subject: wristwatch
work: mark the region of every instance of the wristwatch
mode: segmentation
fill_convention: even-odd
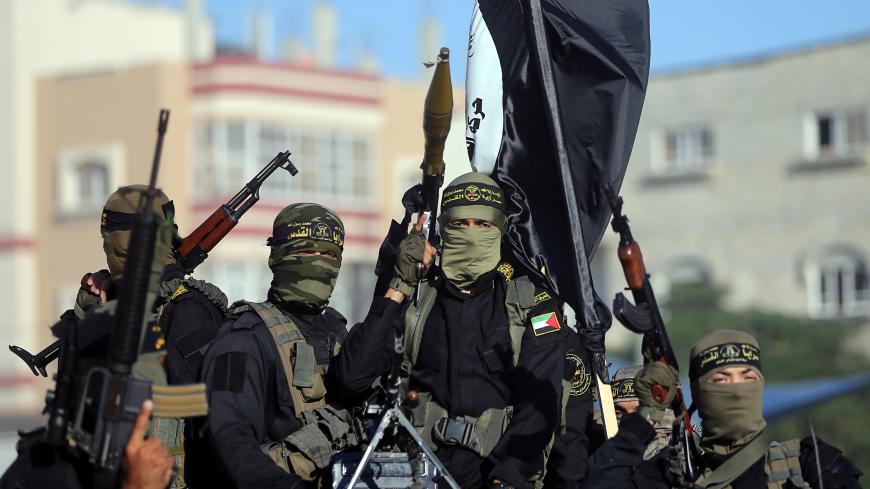
[[[492,481],[489,487],[491,488],[502,489],[513,489],[513,485],[512,487],[509,483],[502,481],[497,481],[499,482]]]

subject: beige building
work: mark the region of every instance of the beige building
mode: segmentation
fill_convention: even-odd
[[[648,269],[656,276],[660,296],[666,297],[670,282],[688,282],[728,287],[728,303],[735,308],[760,308],[814,318],[857,318],[865,322],[870,312],[870,177],[870,83],[870,37],[860,38],[733,63],[655,76],[650,81],[642,118],[623,192],[635,236],[642,245]],[[605,288],[610,297],[624,283],[614,254],[615,236],[609,231],[596,260],[603,263]]]
[[[155,140],[158,109],[165,107],[172,111],[158,182],[175,202],[180,233],[184,236],[248,182],[278,152],[289,148],[299,173],[295,178],[280,169],[268,180],[260,195],[261,199],[197,272],[197,276],[217,283],[233,299],[263,300],[270,281],[265,243],[276,213],[292,202],[315,201],[333,208],[344,220],[347,232],[343,269],[331,303],[352,321],[361,319],[368,308],[374,283],[373,266],[390,218],[401,216],[400,196],[418,177],[422,143],[422,108],[428,82],[392,82],[377,75],[370,60],[353,70],[338,70],[330,53],[337,35],[335,12],[321,4],[314,11],[315,33],[313,55],[289,52],[287,62],[264,61],[270,42],[268,10],[257,13],[249,54],[214,54],[211,27],[198,0],[187,0],[183,10],[105,0],[85,1],[45,0],[38,11],[33,2],[14,0],[2,4],[3,30],[16,41],[2,46],[0,53],[9,68],[0,78],[5,145],[3,202],[8,211],[0,221],[0,272],[15,278],[16,287],[3,297],[2,343],[19,345],[33,352],[52,341],[48,328],[73,302],[82,274],[105,267],[98,226],[100,210],[108,194],[120,185],[146,182]],[[15,356],[0,355],[0,417],[35,414],[51,381],[34,377]],[[449,172],[467,171],[462,130],[453,130],[447,154]],[[457,93],[457,127],[462,128],[461,93]]]
[[[187,65],[188,61],[212,57],[211,26],[196,0],[186,0],[186,11],[110,0],[7,0],[0,3],[0,130],[0,200],[5,211],[0,216],[0,275],[12,277],[0,298],[0,344],[16,344],[35,349],[45,338],[45,331],[57,309],[57,284],[77,281],[62,274],[66,267],[81,260],[86,267],[85,238],[94,238],[76,224],[81,216],[93,211],[95,201],[105,198],[106,189],[126,176],[127,162],[134,161],[151,137],[156,108],[163,95],[150,88],[141,104],[126,88],[136,88],[137,80],[129,79],[125,89],[118,89],[113,75],[133,67],[157,62]],[[35,385],[33,376],[15,356],[0,354],[0,411],[33,411],[42,401],[42,389]],[[105,82],[116,106],[96,107],[83,100],[58,101],[68,112],[39,102],[42,96],[66,98],[77,90],[98,97],[100,81],[83,82],[91,78]],[[77,167],[93,153],[113,161],[112,174]],[[137,120],[125,106],[150,109]],[[92,122],[111,130],[100,135],[85,126]],[[56,152],[51,154],[41,145],[43,131]],[[131,146],[126,144],[140,122],[142,132]],[[60,180],[54,180],[56,171],[66,172]],[[54,79],[54,83],[40,84],[39,79]],[[62,129],[71,129],[65,136],[56,132]],[[46,277],[56,277],[61,280],[45,282]]]

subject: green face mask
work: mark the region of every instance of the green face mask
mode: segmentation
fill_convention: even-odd
[[[464,289],[471,287],[478,279],[482,275],[496,268],[501,260],[500,253],[501,231],[495,226],[488,228],[475,228],[459,226],[455,226],[448,224],[442,229],[443,251],[441,267],[447,279],[459,288]]]
[[[271,283],[271,290],[279,300],[285,303],[299,304],[311,309],[321,309],[326,306],[334,288],[339,272],[341,264],[340,258],[334,259],[321,256],[302,256],[286,255],[282,247],[273,247],[269,262],[269,266],[273,273],[273,279]]]
[[[694,383],[692,391],[702,422],[703,437],[700,444],[705,450],[722,455],[727,455],[754,439],[765,428],[766,423],[762,415],[762,397],[764,384],[762,380],[743,383],[708,383],[702,376],[702,380]]]

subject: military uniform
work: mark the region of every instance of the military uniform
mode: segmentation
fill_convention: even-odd
[[[212,457],[193,459],[194,455],[188,450],[187,481],[193,487],[284,488],[305,487],[301,477],[280,467],[262,448],[274,443],[280,443],[302,427],[288,384],[284,367],[274,340],[263,320],[253,310],[246,310],[228,318],[204,359],[204,378],[209,394],[210,414],[207,431]],[[319,312],[281,310],[305,337],[305,343],[312,346],[317,367],[324,368],[329,365],[331,354],[343,341],[346,333],[346,323],[343,317],[332,308]]]
[[[568,396],[562,430],[555,439],[552,450],[548,458],[546,476],[544,487],[562,489],[573,489],[579,487],[586,474],[589,442],[587,434],[587,423],[590,419],[593,408],[593,386],[589,351],[583,346],[580,334],[569,328],[562,331],[565,336],[565,378],[568,388]]]
[[[325,306],[338,276],[344,237],[343,224],[334,213],[317,204],[295,204],[286,208],[277,216],[269,244],[272,249],[269,262],[274,276],[267,301],[260,303],[237,302],[203,360],[202,377],[208,388],[210,415],[206,429],[207,447],[188,448],[187,481],[193,487],[283,488],[300,487],[320,476],[333,451],[353,442],[349,414],[327,403],[330,361],[340,348],[346,333],[346,321],[337,311]],[[333,257],[309,254],[313,252],[328,253]]]
[[[154,339],[154,349],[162,349],[166,351],[165,368],[168,382],[173,385],[195,383],[206,351],[211,343],[217,335],[219,327],[227,314],[228,302],[226,296],[215,286],[207,282],[191,278],[186,278],[183,269],[177,265],[171,264],[165,268],[158,294],[158,307],[162,308],[157,326],[159,334]]]
[[[412,422],[462,488],[487,486],[495,479],[520,488],[544,470],[544,451],[550,445],[561,416],[564,363],[562,304],[544,288],[535,285],[526,277],[517,277],[509,264],[499,264],[499,249],[504,222],[502,190],[488,177],[477,172],[459,177],[445,188],[442,200],[441,224],[444,249],[440,268],[431,272],[432,278],[415,287],[412,276],[416,263],[422,261],[422,236],[418,231],[402,243],[392,289],[414,298],[401,304],[389,298],[376,298],[364,322],[351,329],[346,344],[333,368],[338,381],[350,392],[362,393],[391,369],[395,356],[393,349],[395,335],[403,334],[405,343],[403,367],[410,375],[409,387],[419,392],[421,401],[411,414]],[[456,219],[482,219],[493,225],[475,228],[450,224]]]
[[[583,488],[674,488],[678,487],[747,489],[760,487],[777,488],[793,487],[798,488],[820,487],[819,478],[827,489],[860,488],[857,480],[861,473],[840,451],[817,438],[772,442],[766,439],[764,431],[766,424],[761,414],[761,396],[764,380],[761,370],[761,356],[757,341],[751,336],[740,331],[719,330],[703,338],[692,348],[689,375],[694,400],[702,421],[702,435],[700,442],[703,470],[695,481],[684,481],[681,460],[673,448],[666,448],[651,459],[643,460],[647,445],[655,439],[656,431],[653,424],[665,405],[658,402],[649,394],[653,385],[658,384],[673,392],[676,385],[676,372],[657,361],[648,364],[636,379],[635,387],[642,406],[638,412],[623,416],[618,434],[603,445],[590,459],[590,471]],[[754,370],[759,380],[729,383],[708,382],[714,375],[732,366]],[[816,463],[821,467],[821,478]]]

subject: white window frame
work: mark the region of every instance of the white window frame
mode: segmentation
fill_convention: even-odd
[[[808,262],[805,267],[805,276],[807,289],[808,311],[811,317],[818,318],[853,317],[866,315],[870,314],[870,284],[864,279],[864,289],[858,289],[858,280],[859,274],[867,274],[867,264],[859,258],[845,253],[829,253]],[[834,288],[842,276],[842,291]],[[827,285],[827,291],[823,285],[823,280]]]
[[[694,124],[681,126],[668,127],[653,133],[651,145],[652,155],[651,164],[653,173],[659,175],[667,175],[691,173],[708,170],[712,165],[716,155],[715,133],[711,125],[705,124]],[[677,140],[677,146],[674,158],[668,158],[667,141],[670,135],[674,135]],[[705,132],[709,134],[710,142],[710,154],[704,154],[703,136]],[[698,141],[693,141],[696,137]]]
[[[369,205],[374,203],[378,195],[374,174],[377,169],[375,157],[376,134],[372,132],[297,126],[292,124],[274,121],[241,121],[237,119],[205,120],[199,123],[211,131],[211,148],[199,148],[198,141],[194,141],[196,170],[201,175],[206,177],[204,185],[199,185],[194,194],[201,201],[208,201],[215,198],[224,198],[233,193],[255,174],[277,153],[274,148],[261,148],[260,131],[262,127],[282,128],[285,145],[292,152],[291,160],[300,168],[300,176],[290,179],[285,175],[278,175],[263,186],[264,196],[278,200],[294,199],[333,202],[351,205]],[[230,155],[227,140],[229,123],[244,122],[245,148],[241,154]],[[361,140],[366,142],[367,150],[362,159],[354,159],[353,142]],[[314,142],[311,154],[304,152],[302,146],[302,138],[311,138]],[[360,180],[368,190],[362,195],[354,194],[354,184]],[[241,168],[245,175],[232,175]],[[210,154],[199,154],[206,151]]]
[[[106,143],[93,145],[69,147],[59,150],[56,160],[56,187],[57,191],[56,212],[59,217],[91,216],[95,212],[99,212],[109,194],[115,189],[120,186],[124,179],[124,146],[120,143]],[[80,194],[79,181],[76,172],[78,165],[91,162],[105,163],[106,173],[106,195],[93,195],[90,200],[83,201]]]
[[[870,148],[870,107],[855,107],[826,110],[818,110],[806,115],[804,119],[804,137],[803,142],[805,157],[814,160],[826,160],[859,156]],[[851,115],[863,115],[865,128],[864,133],[864,140],[856,143],[850,143],[847,139],[847,127],[846,122]],[[824,117],[829,117],[832,121],[832,143],[829,150],[823,150],[820,143],[819,121]]]

